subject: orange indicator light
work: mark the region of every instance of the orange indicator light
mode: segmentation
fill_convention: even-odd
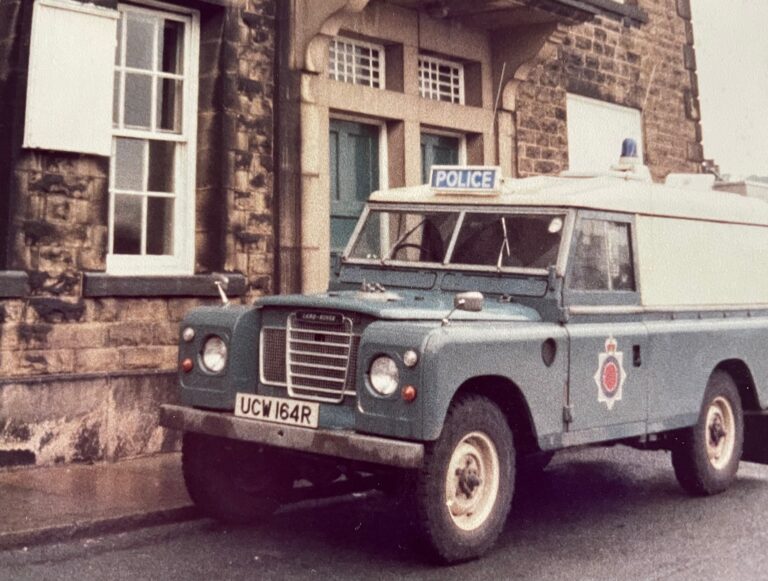
[[[188,358],[183,360],[181,366],[183,371],[186,372],[190,372],[193,368],[194,365],[192,359]]]
[[[405,385],[402,390],[401,393],[403,400],[409,403],[414,401],[417,396],[417,391],[415,387],[411,385]]]

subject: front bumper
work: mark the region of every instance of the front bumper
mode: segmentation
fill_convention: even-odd
[[[322,429],[311,429],[236,417],[232,413],[205,411],[176,405],[165,404],[160,407],[160,425],[168,428],[257,443],[299,451],[402,468],[417,468],[421,466],[424,454],[424,447],[422,443],[409,442],[359,434],[353,432]]]

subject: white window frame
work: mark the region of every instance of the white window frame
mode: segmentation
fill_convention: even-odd
[[[566,95],[569,170],[579,172],[606,172],[619,161],[622,141],[626,138],[634,138],[638,145],[639,162],[643,163],[643,123],[642,114],[640,110],[573,94]]]
[[[200,31],[199,12],[195,10],[181,10],[177,7],[153,1],[142,5],[120,4],[117,10],[144,13],[184,23],[184,69],[182,75],[154,72],[151,77],[176,78],[183,81],[182,98],[182,123],[180,133],[148,129],[144,130],[123,127],[125,100],[125,82],[120,83],[119,108],[119,125],[112,128],[112,154],[110,158],[109,203],[107,274],[146,275],[177,275],[194,274],[195,242],[196,155],[198,74]],[[115,151],[117,138],[130,138],[151,141],[176,142],[175,156],[174,192],[165,196],[152,192],[151,197],[166,197],[174,199],[173,226],[173,253],[169,255],[113,254],[115,193],[121,193],[115,189]],[[151,120],[151,128],[156,126],[157,104],[156,83],[152,82],[152,99],[154,114]],[[147,219],[147,192],[143,197],[142,211],[143,229]],[[127,26],[122,26],[121,46],[125,47]],[[119,66],[125,71],[131,71],[125,65],[125,49]],[[141,239],[142,253],[146,251],[146,235]],[[148,174],[148,160],[144,157],[145,170]],[[117,66],[113,65],[113,71],[118,71]],[[149,156],[147,146],[145,156]]]
[[[465,104],[465,82],[464,67],[462,63],[446,59],[420,54],[418,60],[419,93],[422,98],[463,105]],[[451,76],[456,78],[456,82],[451,82],[450,86],[451,92],[446,92],[441,89],[442,82],[429,77],[435,75],[441,66],[449,67],[453,71]],[[458,87],[458,100],[456,100],[453,89]]]
[[[330,79],[338,82],[342,82],[384,90],[386,88],[385,79],[386,74],[385,47],[382,45],[339,36],[331,39],[328,46],[328,67],[327,72]],[[366,49],[378,52],[378,57],[379,65],[377,70],[372,67],[369,67],[370,72],[368,82],[364,82],[364,77],[359,77],[358,66],[356,62],[352,67],[351,71],[343,71],[339,65],[342,64],[338,59],[331,59],[331,53],[339,54],[338,48],[340,44],[348,45],[353,48],[352,56],[356,59],[355,49]],[[378,86],[374,85],[373,71],[378,72]]]

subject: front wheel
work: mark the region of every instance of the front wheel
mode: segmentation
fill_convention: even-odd
[[[480,556],[490,548],[499,536],[509,513],[514,486],[515,455],[512,434],[505,417],[496,405],[481,396],[467,396],[455,402],[448,412],[441,437],[427,448],[423,466],[417,477],[417,504],[419,523],[428,545],[438,559],[446,563],[462,561]]]
[[[279,451],[251,443],[189,432],[183,436],[182,451],[182,466],[185,483],[191,499],[207,515],[221,521],[233,523],[246,523],[271,515],[287,496],[293,486],[293,477],[281,460]]]
[[[672,450],[672,460],[675,474],[682,488],[692,495],[710,495],[719,493],[727,489],[735,478],[742,452],[744,423],[741,402],[736,385],[730,375],[723,371],[718,370],[713,373],[708,382],[701,411],[696,425],[681,432],[678,440]]]

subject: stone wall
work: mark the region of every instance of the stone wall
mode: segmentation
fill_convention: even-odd
[[[697,172],[703,157],[698,107],[698,96],[690,9],[686,0],[639,0],[638,5],[648,14],[648,21],[638,27],[630,27],[607,17],[598,17],[592,22],[570,28],[561,28],[553,39],[557,58],[551,59],[549,50],[519,89],[517,115],[518,170],[521,176],[556,173],[568,168],[566,94],[571,93],[641,110],[644,124],[645,159],[655,179],[663,179],[669,172]]]
[[[89,296],[83,276],[106,271],[109,165],[108,158],[22,149],[20,131],[0,134],[0,150],[8,150],[13,161],[0,185],[0,198],[12,201],[6,214],[9,236],[6,268],[27,272],[30,290],[26,296],[0,301],[0,466],[114,459],[160,451],[175,446],[175,438],[156,427],[157,405],[176,398],[173,372],[176,368],[178,325],[185,312],[197,305],[219,301],[216,297],[164,296],[138,288],[134,296]],[[195,274],[223,271],[244,273],[248,289],[238,300],[248,302],[273,289],[274,225],[272,215],[273,164],[272,159],[275,20],[275,0],[236,0],[227,7],[203,2],[182,2],[201,11],[201,29],[195,244],[196,250]],[[15,93],[6,79],[26,78],[26,70],[15,68],[15,55],[28,44],[30,10],[21,9],[27,2],[11,0],[0,5],[0,16],[6,15],[18,34],[0,38],[0,128],[10,124],[23,128],[24,93]],[[0,19],[0,32],[7,32],[6,19]]]
[[[0,467],[31,465],[43,465],[66,462],[93,462],[118,459],[177,449],[180,435],[157,426],[157,407],[159,402],[176,402],[178,398],[175,373],[140,373],[115,375],[104,373],[90,376],[41,378],[13,381],[3,384],[0,388]]]

